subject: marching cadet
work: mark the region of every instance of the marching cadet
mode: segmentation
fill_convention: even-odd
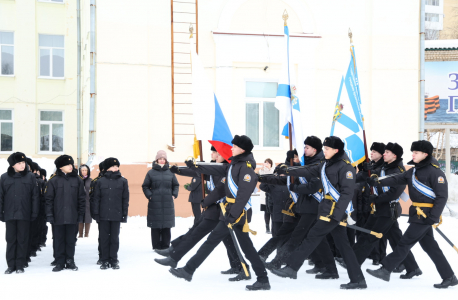
[[[99,179],[102,178],[105,172],[104,161],[103,161],[99,163],[99,172],[98,176],[91,181],[89,192],[90,209],[91,217],[94,213],[93,212],[93,206],[94,208],[93,201],[94,191]],[[98,237],[98,256],[97,265],[101,265],[102,264],[101,257],[100,236],[100,230],[99,225],[97,220],[96,220],[98,227],[99,236]]]
[[[355,189],[355,171],[348,159],[344,151],[344,144],[340,138],[332,136],[326,138],[323,143],[325,160],[317,166],[284,171],[291,176],[305,176],[320,177],[323,185],[323,199],[319,205],[319,218],[310,230],[307,236],[300,246],[286,259],[286,266],[281,269],[273,269],[272,272],[281,277],[296,279],[297,273],[304,261],[315,249],[330,232],[338,249],[347,265],[347,271],[350,278],[350,283],[340,285],[341,289],[361,289],[368,288],[355,255],[349,243],[345,227],[338,225],[344,218]],[[349,215],[348,220],[350,225],[355,223]]]
[[[26,157],[24,153],[16,152],[9,156],[7,160],[10,166],[6,173],[2,174],[0,178],[0,221],[6,222],[6,240],[7,244],[6,257],[8,267],[4,274],[10,274],[16,271],[16,273],[23,273],[26,262],[29,238],[30,227],[30,223],[38,217],[40,203],[37,182],[35,176],[26,169]]]
[[[227,203],[226,210],[226,214],[220,217],[220,221],[204,243],[193,257],[189,260],[184,268],[170,269],[170,272],[176,277],[191,281],[195,271],[203,262],[219,243],[230,234],[228,227],[231,227],[243,252],[252,265],[257,277],[257,281],[252,285],[247,285],[246,290],[270,290],[270,286],[266,270],[250,239],[249,234],[248,222],[252,214],[250,197],[256,186],[257,178],[254,168],[256,168],[256,163],[251,152],[254,147],[250,138],[246,136],[240,136],[236,135],[232,141],[232,156],[230,165],[224,166],[198,166],[199,172],[210,175],[226,177],[225,185],[226,199]],[[195,168],[193,161],[186,161],[187,167]]]
[[[55,175],[51,177],[47,184],[45,192],[46,210],[47,219],[53,226],[55,266],[52,271],[57,272],[61,271],[65,268],[77,271],[78,269],[74,262],[75,246],[76,242],[75,235],[77,231],[77,223],[82,222],[85,209],[85,195],[83,182],[74,166],[74,162],[72,157],[67,155],[61,155],[54,162],[57,169]]]
[[[397,220],[401,213],[401,208],[399,200],[405,188],[405,184],[396,186],[378,186],[373,189],[374,194],[370,196],[373,212],[370,216],[364,227],[372,231],[380,233],[387,237],[390,242],[391,248],[395,249],[402,237],[402,233]],[[383,156],[384,163],[378,168],[373,170],[372,173],[381,176],[404,173],[405,169],[402,162],[403,149],[398,143],[388,143],[385,148],[385,152]],[[361,265],[369,255],[374,247],[378,245],[379,239],[373,235],[362,233],[358,241],[353,247],[353,249],[360,265]],[[401,278],[406,279],[421,275],[422,273],[418,266],[412,253],[411,254],[410,250],[403,263],[407,271],[407,275],[401,275]]]
[[[33,221],[30,222],[30,226],[28,247],[27,258],[28,262],[30,262],[30,257],[37,257],[37,251],[40,250],[40,237],[42,216],[43,214],[42,207],[44,186],[44,182],[39,174],[39,165],[31,160],[30,158],[27,158],[26,161],[32,173],[36,178],[38,188],[40,203],[39,213],[37,218]]]
[[[188,191],[190,192],[188,200],[191,204],[192,211],[194,216],[194,224],[196,224],[200,218],[202,213],[201,208],[201,202],[203,198],[202,189],[202,183],[201,176],[193,176],[191,182],[187,188]]]
[[[367,270],[368,273],[382,280],[389,281],[391,272],[408,256],[411,248],[418,242],[434,263],[443,281],[439,284],[434,284],[434,288],[447,288],[450,286],[458,285],[458,280],[438,244],[434,238],[432,225],[441,222],[441,215],[447,201],[448,195],[448,184],[444,173],[440,170],[437,160],[432,157],[433,147],[431,143],[427,141],[420,140],[412,143],[411,148],[413,160],[407,163],[415,166],[398,176],[394,176],[383,180],[382,183],[385,186],[408,185],[409,194],[412,201],[412,205],[409,210],[409,226],[402,237],[394,251],[383,259],[381,263],[382,267],[377,270]],[[373,178],[368,180],[371,185],[381,185]]]
[[[104,166],[106,171],[102,178],[99,179],[94,191],[93,202],[93,206],[92,210],[94,214],[92,216],[99,224],[99,232],[102,264],[100,269],[105,270],[110,267],[113,269],[119,269],[118,259],[120,223],[127,223],[129,200],[129,194],[128,181],[123,177],[119,171],[120,162],[117,158],[109,157],[104,162]]]

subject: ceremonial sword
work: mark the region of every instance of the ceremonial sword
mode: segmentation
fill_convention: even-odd
[[[432,225],[435,230],[448,242],[450,246],[452,246],[458,253],[458,247],[453,244],[454,243],[450,241],[438,227],[438,225]],[[425,218],[427,218],[426,214],[418,207],[416,207],[418,213]]]

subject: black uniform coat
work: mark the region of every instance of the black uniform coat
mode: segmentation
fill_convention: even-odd
[[[333,214],[329,217],[337,221],[340,221],[344,219],[345,212],[350,201],[352,200],[355,187],[355,170],[352,166],[345,152],[335,154],[331,159],[321,161],[319,165],[308,168],[291,170],[286,171],[290,176],[317,177],[321,177],[321,171],[325,162],[326,166],[325,172],[328,179],[335,189],[340,193],[340,197],[335,206]],[[323,199],[319,204],[318,215],[326,217],[330,214],[333,203],[333,200]]]
[[[121,222],[123,217],[128,216],[129,194],[128,182],[126,178],[122,177],[119,171],[115,172],[109,171],[105,173],[103,177],[99,179],[94,191],[93,204],[94,208],[92,210],[95,215],[99,215],[100,221],[112,221]]]
[[[368,215],[372,210],[370,199],[371,191],[370,187],[366,184],[366,180],[369,176],[367,171],[359,170],[359,171],[356,175],[356,182],[360,184],[361,184],[362,194],[363,197],[362,202],[362,211],[361,211],[364,215]],[[375,170],[381,167],[384,162],[383,158],[380,158],[377,162],[373,161],[370,162],[372,166],[372,169]]]
[[[68,174],[64,174],[60,169],[58,169],[55,176],[51,177],[48,182],[45,190],[46,212],[46,217],[54,217],[54,225],[76,224],[79,216],[83,217],[85,210],[85,199],[86,195],[84,189],[84,183],[75,170]]]
[[[175,175],[170,170],[167,162],[162,168],[158,163],[154,162],[151,170],[149,170],[145,177],[142,187],[144,194],[148,200],[148,205],[147,226],[151,228],[171,228],[175,226],[175,221],[174,198],[178,197],[179,184]]]
[[[283,215],[282,210],[285,209],[287,203],[290,197],[290,194],[286,185],[282,185],[270,184],[263,181],[260,185],[260,189],[265,192],[270,194],[271,199],[273,203],[273,211],[270,212],[272,216],[272,222],[283,222]],[[267,176],[270,177],[277,177],[275,176]]]
[[[191,181],[187,189],[190,193],[188,200],[188,202],[195,203],[201,203],[202,199],[203,199],[202,190],[202,183],[201,176],[194,176]]]
[[[87,176],[88,177],[84,178],[80,175],[80,176],[82,179],[84,184],[84,188],[86,196],[85,207],[85,211],[83,223],[92,223],[92,220],[90,208],[90,192],[92,180],[90,177],[91,174],[90,169],[87,165],[80,166],[79,173],[80,174],[81,174],[81,169],[82,167],[86,167],[88,171]]]
[[[386,186],[394,186],[399,185],[403,186],[407,184],[411,201],[419,203],[434,203],[434,208],[421,208],[427,216],[437,223],[439,222],[439,218],[446,204],[448,197],[448,183],[444,173],[441,170],[436,159],[429,156],[418,164],[411,161],[407,164],[415,166],[401,175],[382,180],[381,183]],[[416,171],[415,175],[418,181],[431,188],[432,188],[437,198],[432,199],[419,192],[412,184],[412,176],[414,168]],[[417,215],[416,207],[412,205],[409,210],[409,223],[427,224],[424,220],[424,218]]]
[[[95,188],[97,184],[99,179],[103,177],[103,173],[101,171],[98,176],[91,181],[89,189],[89,194],[90,210],[90,214],[92,215],[94,214],[92,210],[94,206],[93,204],[93,200]]]
[[[9,167],[7,172],[1,175],[0,180],[0,215],[3,215],[4,221],[17,220],[21,220],[30,221],[38,216],[39,212],[40,200],[39,196],[38,185],[35,174],[31,173],[26,169],[24,171],[16,173],[12,167]]]

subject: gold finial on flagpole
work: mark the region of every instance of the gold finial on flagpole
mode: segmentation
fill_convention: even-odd
[[[193,25],[191,24],[190,23],[189,28],[190,38],[193,38]]]
[[[352,36],[352,32],[350,28],[348,30],[348,35],[350,39],[350,43],[353,44]]]
[[[284,21],[284,26],[287,26],[287,20],[289,17],[286,9],[285,8],[283,15],[282,14],[282,18]]]

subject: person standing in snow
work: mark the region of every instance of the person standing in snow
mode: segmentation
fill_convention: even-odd
[[[89,195],[90,187],[92,180],[90,176],[90,168],[86,165],[85,164],[80,166],[79,171],[79,175],[82,179],[84,183],[84,187],[86,196],[86,205],[85,212],[83,220],[83,222],[78,224],[78,226],[79,238],[83,238],[83,230],[84,232],[84,237],[88,237],[92,220],[90,209],[90,199]]]
[[[97,185],[99,179],[102,178],[105,172],[104,161],[103,161],[99,163],[99,172],[98,176],[91,181],[89,191],[89,195],[90,209],[91,217],[93,214],[94,203],[93,200],[94,192]],[[97,265],[101,265],[102,264],[101,257],[100,236],[100,229],[98,221],[96,219],[98,226],[98,230],[99,234],[98,239],[98,257]]]
[[[6,222],[6,240],[7,244],[6,257],[8,267],[4,274],[10,274],[14,272],[23,273],[26,260],[29,239],[30,223],[38,218],[40,199],[39,201],[38,185],[35,176],[26,169],[26,155],[20,152],[15,152],[9,156],[7,160],[10,166],[6,173],[2,174],[0,178],[0,221]]]
[[[145,196],[148,200],[147,226],[151,228],[152,249],[165,249],[169,248],[171,239],[171,228],[175,226],[175,218],[174,201],[178,196],[179,184],[175,175],[170,171],[165,150],[159,150],[157,154],[151,170],[146,174],[142,187]]]
[[[266,191],[265,191],[260,187],[261,190],[265,192],[265,198],[264,203],[261,203],[260,208],[261,211],[264,211],[264,218],[266,226],[266,232],[267,234],[271,234],[272,232],[270,228],[271,217],[272,219],[272,230],[273,228],[273,203],[272,198],[270,192]],[[274,172],[273,161],[269,158],[267,158],[264,162],[263,168],[259,170],[259,174],[262,175],[266,175],[275,173]]]

